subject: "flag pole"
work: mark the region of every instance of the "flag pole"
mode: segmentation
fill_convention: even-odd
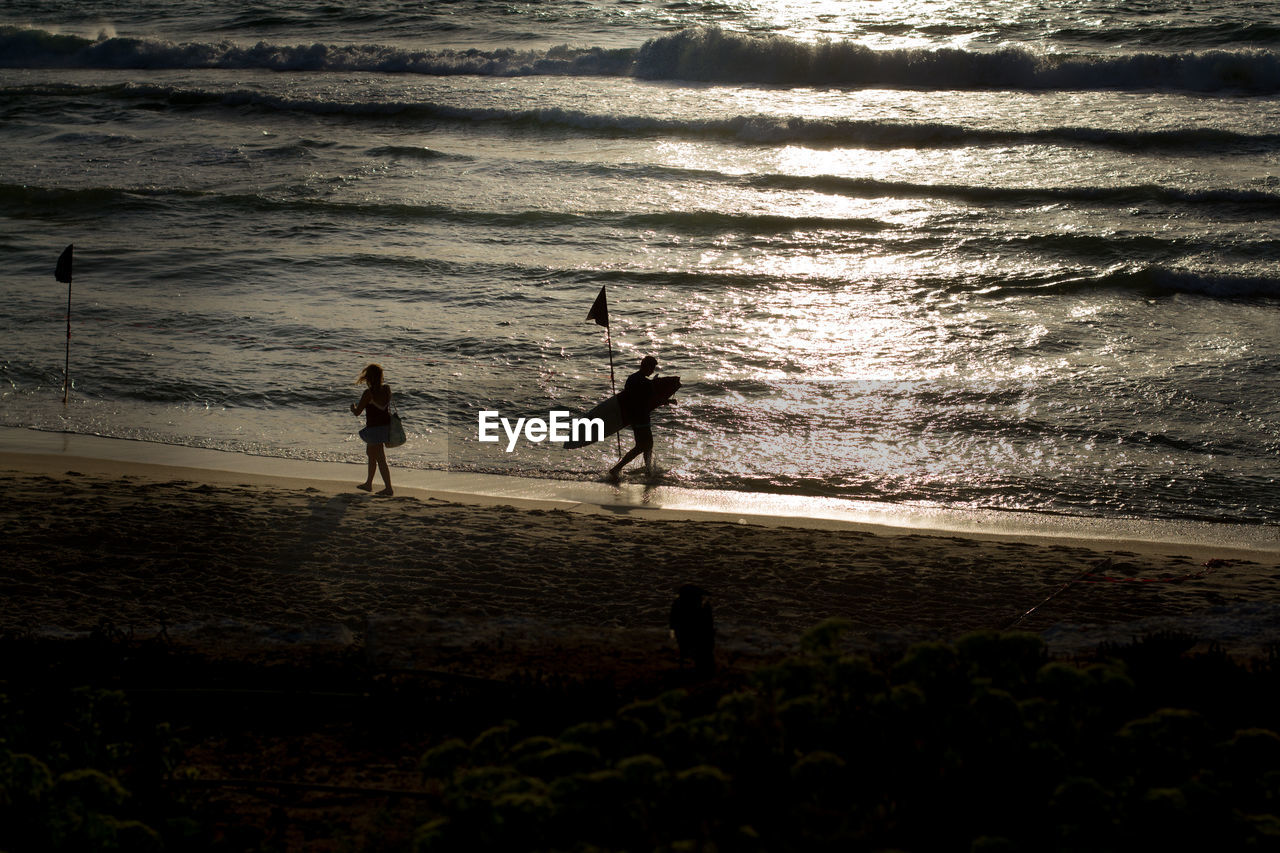
[[[617,396],[611,335],[611,330],[607,304],[606,287],[602,286],[587,316],[587,321],[593,321],[598,325],[605,326],[609,354],[611,389],[612,395]],[[616,435],[619,458],[622,454],[620,432]]]
[[[73,244],[67,246],[59,258],[55,271],[55,280],[67,283],[68,287],[66,322],[66,348],[64,366],[64,394],[63,401],[64,407],[68,404],[69,386],[69,363],[71,339],[72,282],[72,268]]]
[[[606,332],[609,355],[611,386],[611,392],[616,395],[616,383],[614,369],[613,351],[611,341],[611,329],[606,325]]]
[[[614,370],[614,363],[611,339],[611,328],[606,324],[606,332],[609,355],[611,386],[611,391],[614,396],[617,394]],[[621,429],[615,435],[619,457],[621,460],[623,452],[621,446]]]

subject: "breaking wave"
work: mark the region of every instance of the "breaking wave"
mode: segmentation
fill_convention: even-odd
[[[820,85],[922,89],[1073,90],[1160,90],[1265,94],[1280,92],[1280,52],[1264,49],[1223,49],[1140,53],[1050,54],[1013,47],[984,51],[952,48],[875,50],[850,41],[804,42],[781,36],[762,36],[698,27],[651,39],[638,48],[558,47],[547,50],[414,50],[374,44],[242,45],[233,42],[183,43],[121,36],[92,39],[34,29],[0,26],[0,66],[129,69],[233,68],[284,71],[384,72],[435,75],[529,76],[536,75],[628,76],[644,79],[797,86]]]

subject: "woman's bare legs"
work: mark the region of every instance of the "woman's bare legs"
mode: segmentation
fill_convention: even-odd
[[[390,496],[394,494],[390,480],[389,468],[385,454],[385,446],[381,444],[369,444],[366,449],[368,458],[367,467],[367,477],[365,482],[356,487],[362,490],[371,492],[375,472],[380,472],[384,483],[384,489],[376,494]]]
[[[373,477],[373,472],[375,464],[381,475],[385,488],[377,494],[389,496],[394,494],[391,483],[388,463],[385,454],[385,444],[370,445],[370,459],[368,481],[371,488]]]

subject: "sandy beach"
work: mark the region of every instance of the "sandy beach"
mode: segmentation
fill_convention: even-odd
[[[72,718],[82,702],[129,702],[138,755],[171,754],[167,771],[127,762],[117,772],[163,813],[189,814],[217,849],[405,849],[449,807],[440,782],[424,777],[420,758],[457,735],[469,741],[506,719],[526,733],[555,732],[581,719],[610,718],[629,702],[684,687],[696,705],[745,688],[759,668],[796,653],[802,635],[826,619],[846,620],[848,645],[887,662],[913,642],[1009,628],[1038,633],[1059,658],[1088,661],[1101,644],[1171,634],[1178,651],[1215,645],[1238,657],[1266,655],[1280,639],[1280,557],[1273,551],[1154,543],[957,534],[799,519],[723,520],[715,516],[453,494],[400,486],[394,498],[372,496],[347,481],[66,455],[0,453],[6,555],[0,575],[6,690],[23,698],[9,706],[38,733],[37,720]],[[711,591],[717,627],[717,675],[706,682],[681,664],[666,628],[676,588],[691,581]],[[152,821],[171,842],[178,831],[158,818]],[[1231,708],[1263,708],[1229,697]]]
[[[854,645],[891,648],[980,630],[1013,628],[1040,633],[1055,652],[1068,655],[1160,630],[1182,630],[1241,655],[1260,654],[1280,638],[1280,554],[1114,542],[1044,541],[828,525],[808,529],[781,518],[750,523],[655,518],[632,512],[501,505],[500,499],[444,500],[429,491],[401,488],[394,499],[374,497],[337,480],[306,480],[98,459],[9,453],[0,456],[5,483],[4,526],[8,552],[0,578],[5,602],[0,629],[11,634],[72,635],[106,624],[144,638],[163,631],[176,642],[227,655],[281,647],[359,647],[376,666],[430,668],[499,678],[530,669],[592,675],[668,669],[678,665],[667,632],[667,611],[680,584],[697,582],[712,593],[721,666],[734,667],[793,651],[801,634],[827,619],[846,619]]]

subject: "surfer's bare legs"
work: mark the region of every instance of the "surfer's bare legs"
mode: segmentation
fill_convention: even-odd
[[[652,472],[652,460],[653,442],[652,433],[647,425],[637,425],[632,427],[636,438],[636,444],[608,473],[608,479],[618,479],[623,469],[632,461],[643,454],[647,469]]]
[[[391,484],[388,464],[385,455],[385,446],[381,444],[369,444],[367,448],[368,464],[366,481],[357,487],[363,490],[371,492],[375,471],[380,472],[385,488],[377,494],[389,496],[394,494]]]
[[[618,479],[625,466],[645,451],[638,447],[634,447],[610,470],[607,476],[611,479]]]

